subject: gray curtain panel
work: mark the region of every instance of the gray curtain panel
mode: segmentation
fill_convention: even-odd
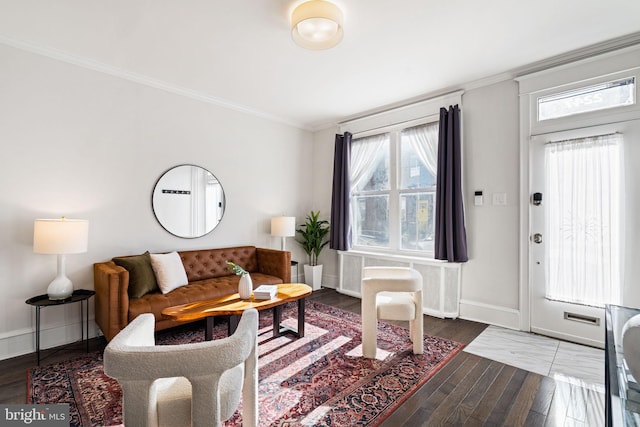
[[[461,177],[461,148],[460,115],[459,107],[456,105],[440,109],[436,200],[435,247],[435,258],[452,262],[464,262],[468,260]]]
[[[332,201],[330,221],[331,225],[330,232],[330,248],[337,250],[348,250],[351,246],[351,237],[349,205],[350,181],[350,169],[351,147],[352,135],[348,131],[343,135],[336,134],[335,141],[333,178]]]

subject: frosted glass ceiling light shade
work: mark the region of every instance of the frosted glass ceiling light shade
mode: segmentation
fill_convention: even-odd
[[[57,274],[53,281],[48,285],[47,292],[50,299],[64,299],[69,297],[73,292],[73,285],[69,278],[66,277],[66,271],[65,258],[67,254],[83,253],[87,251],[88,241],[88,220],[82,220],[61,218],[59,219],[37,219],[34,223],[34,252],[45,254],[57,254]]]
[[[299,45],[308,49],[319,50],[332,48],[338,44],[343,38],[343,15],[341,10],[334,4],[330,2],[322,0],[312,0],[301,4],[295,8],[291,16],[292,36],[293,40]]]
[[[275,217],[271,219],[271,235],[277,237],[281,237],[281,250],[285,251],[285,245],[286,237],[295,236],[295,217],[279,216],[281,217]]]

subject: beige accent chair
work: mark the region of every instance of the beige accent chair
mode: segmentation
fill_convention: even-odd
[[[125,426],[172,426],[191,426],[195,427],[216,426],[233,415],[242,397],[243,426],[257,426],[258,373],[257,346],[258,312],[254,309],[248,309],[244,313],[234,334],[224,339],[178,345],[155,345],[154,335],[155,317],[149,313],[138,316],[111,340],[104,352],[104,369],[106,374],[117,379],[123,388],[123,421]]]
[[[377,348],[377,319],[404,321],[409,321],[410,337],[413,343],[413,354],[422,354],[424,350],[423,333],[422,288],[422,275],[414,269],[402,267],[364,267],[363,271],[361,291],[362,295],[361,305],[362,329],[362,351],[365,358],[376,358]]]

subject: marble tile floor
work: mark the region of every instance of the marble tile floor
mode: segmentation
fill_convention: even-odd
[[[511,330],[494,326],[489,326],[473,341],[463,351],[542,375],[604,393],[604,371],[605,367],[603,350],[524,332]]]

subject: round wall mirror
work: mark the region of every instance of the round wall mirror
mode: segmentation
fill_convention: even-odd
[[[152,195],[152,207],[157,220],[165,230],[174,235],[185,238],[195,238],[204,236],[213,230],[221,220],[225,209],[225,194],[219,181],[211,172],[201,167],[193,165],[179,165],[168,170],[156,182]]]

